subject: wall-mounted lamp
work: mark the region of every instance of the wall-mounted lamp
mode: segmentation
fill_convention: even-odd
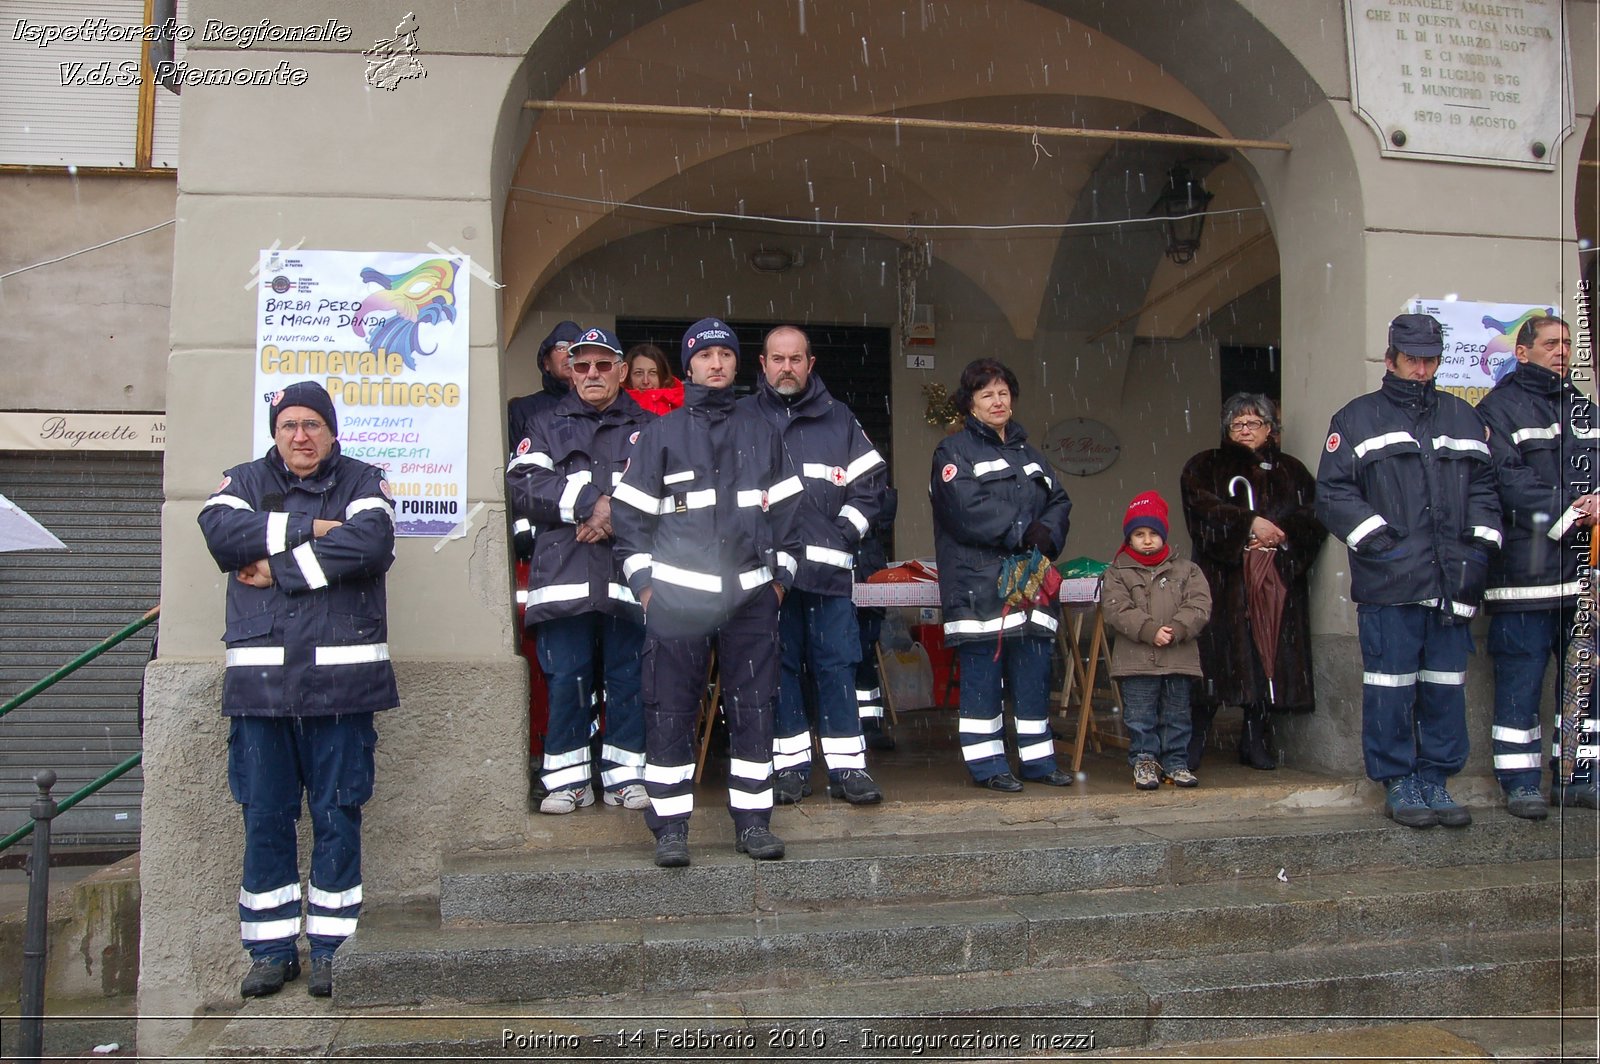
[[[1177,163],[1168,172],[1166,185],[1148,213],[1165,218],[1166,254],[1175,264],[1186,265],[1193,261],[1200,245],[1207,207],[1214,195],[1206,190],[1202,179],[1192,176],[1183,163]]]

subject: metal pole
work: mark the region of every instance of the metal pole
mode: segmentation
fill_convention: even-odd
[[[41,1059],[43,1050],[44,996],[46,970],[50,828],[58,807],[49,794],[58,777],[53,771],[44,768],[33,776],[39,794],[30,806],[30,815],[37,824],[29,867],[29,890],[25,932],[23,974],[20,999],[19,1061],[37,1061]]]
[[[56,806],[55,816],[66,812],[84,800],[142,763],[142,751],[131,756],[97,779],[85,785],[62,801]],[[31,834],[34,829],[34,823],[30,820],[0,840],[0,852]]]

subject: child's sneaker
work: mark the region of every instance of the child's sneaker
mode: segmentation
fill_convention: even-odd
[[[1153,790],[1159,787],[1162,773],[1160,765],[1152,758],[1140,758],[1133,766],[1134,783],[1136,788],[1142,790]]]
[[[1185,767],[1162,773],[1162,781],[1180,788],[1193,788],[1199,785],[1199,779]]]
[[[559,815],[570,814],[577,809],[594,805],[594,793],[586,786],[580,786],[575,788],[559,790],[550,793],[540,804],[540,812],[544,814]]]
[[[630,810],[640,810],[649,808],[650,802],[645,788],[642,784],[630,783],[616,788],[605,790],[603,798],[605,804],[611,806],[621,806]]]

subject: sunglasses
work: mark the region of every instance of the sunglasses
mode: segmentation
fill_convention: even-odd
[[[616,360],[608,359],[599,359],[597,360],[582,360],[572,361],[570,365],[572,372],[577,375],[586,375],[592,370],[603,375],[610,372],[617,364]]]

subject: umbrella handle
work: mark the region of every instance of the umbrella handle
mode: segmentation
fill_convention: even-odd
[[[1256,509],[1252,485],[1248,478],[1242,475],[1236,475],[1228,482],[1228,493],[1231,498],[1237,498],[1236,485],[1243,483],[1247,508],[1252,511]]]

